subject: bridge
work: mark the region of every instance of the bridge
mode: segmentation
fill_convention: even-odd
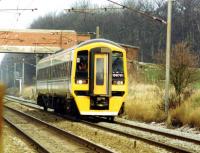
[[[33,29],[17,30],[13,30],[7,29],[9,30],[0,29],[0,53],[33,53],[38,54],[43,53],[53,53],[57,51],[62,49],[69,48],[83,41],[90,39],[90,35],[88,34],[79,34],[73,30],[53,30]]]

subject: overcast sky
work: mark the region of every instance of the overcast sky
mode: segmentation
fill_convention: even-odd
[[[31,23],[40,16],[43,16],[51,12],[57,12],[55,13],[63,12],[63,10],[67,8],[71,8],[71,6],[77,2],[81,1],[79,0],[0,0],[0,24],[0,29],[24,29],[29,28]],[[90,0],[91,3],[99,5],[106,5],[111,3],[106,0]],[[5,11],[1,10],[2,9],[31,9],[33,8],[37,8],[38,10],[31,12],[33,11]],[[0,53],[0,62],[4,55]],[[115,0],[113,1],[119,2],[122,0]]]
[[[0,9],[15,9],[19,8],[23,9],[23,8],[27,9],[32,8],[36,8],[39,10],[35,11],[4,11],[0,10],[0,29],[4,28],[9,29],[21,29],[28,28],[33,21],[33,20],[38,18],[39,16],[43,16],[48,13],[51,12],[62,12],[65,8],[69,8],[75,3],[81,1],[79,0],[1,0],[0,3]],[[94,4],[101,5],[112,4],[106,0],[90,0],[90,2]],[[119,0],[113,0],[119,2],[121,1]]]
[[[62,12],[67,8],[71,8],[74,3],[82,1],[80,0],[0,0],[0,29],[24,29],[29,28],[31,23],[39,17],[41,16],[45,16],[47,14],[51,12],[55,12],[57,13]],[[106,6],[104,5],[113,4],[106,0],[91,0],[89,1],[93,4],[100,5]],[[32,8],[37,8],[38,10],[31,12],[33,11],[4,11],[1,9],[34,9]],[[113,1],[121,3],[124,0],[113,0]],[[0,62],[2,58],[2,55],[0,52]],[[151,0],[143,0],[146,1],[153,1]]]

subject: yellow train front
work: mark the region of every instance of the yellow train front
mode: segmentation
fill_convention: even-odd
[[[111,41],[103,39],[94,39],[82,43],[74,47],[57,53],[41,60],[37,65],[37,91],[38,95],[37,102],[39,105],[44,107],[44,109],[51,108],[55,110],[55,112],[63,112],[76,115],[104,116],[111,119],[123,111],[124,102],[127,94],[127,85],[128,81],[127,74],[126,51],[119,45]]]

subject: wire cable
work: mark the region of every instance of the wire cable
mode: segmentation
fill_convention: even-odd
[[[123,5],[116,2],[112,0],[106,0],[112,3],[127,9],[135,12],[142,15],[154,20],[155,21],[157,21],[165,25],[167,25],[167,23],[164,19],[154,16],[148,14],[143,11],[140,11],[136,9]]]

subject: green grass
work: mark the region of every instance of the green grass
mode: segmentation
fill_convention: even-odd
[[[146,83],[158,83],[160,79],[161,81],[162,79],[162,71],[160,67],[158,65],[154,64],[142,64],[141,66],[140,64],[139,71],[141,78],[143,78],[143,80],[142,81]]]
[[[140,82],[145,83],[155,84],[162,88],[164,84],[165,78],[165,73],[159,65],[146,63],[144,64],[140,64],[139,68],[140,80],[141,78]],[[197,70],[199,70],[197,76],[199,76],[197,81],[192,83],[191,86],[192,88],[196,90],[200,89],[200,69]]]

